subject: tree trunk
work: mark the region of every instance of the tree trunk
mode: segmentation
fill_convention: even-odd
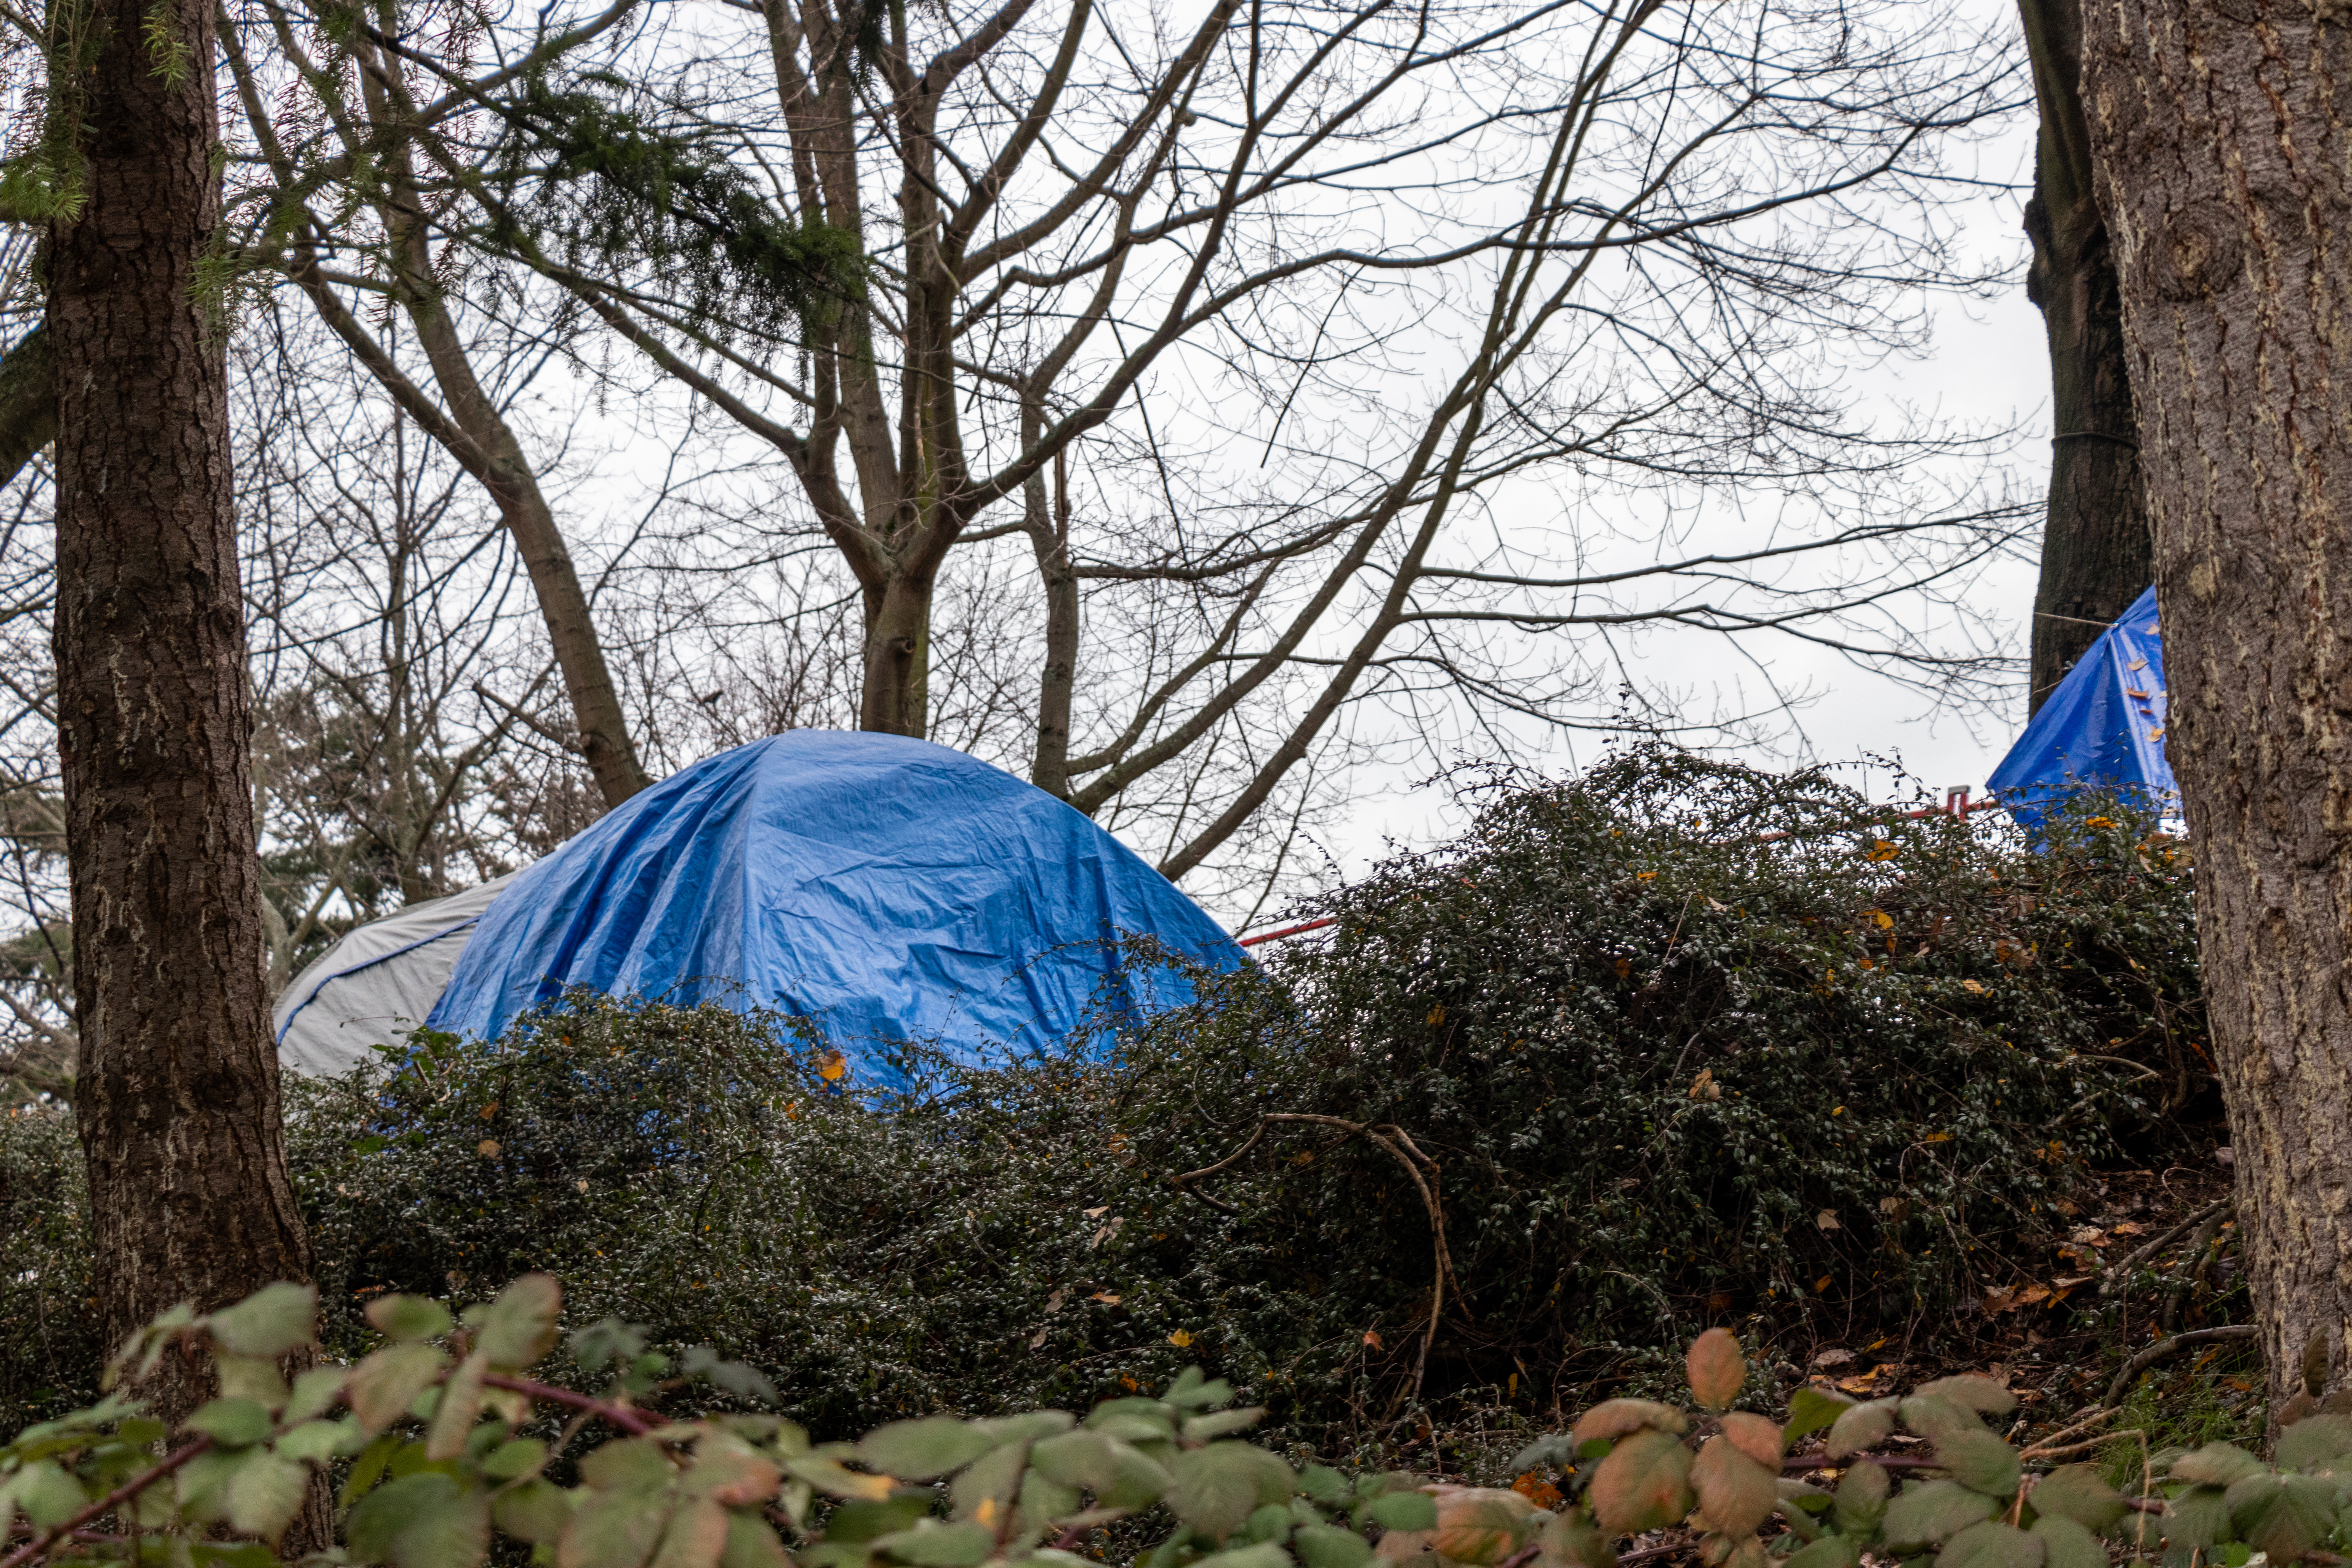
[[[2217,1060],[2231,1121],[2241,1216],[2273,1401],[2292,1394],[2315,1341],[2336,1387],[2347,1382],[2343,1342],[2352,1300],[2352,385],[2344,337],[2352,315],[2352,131],[2340,116],[2352,99],[2352,33],[2339,6],[2302,0],[2104,0],[2088,11],[2083,79],[2106,218],[2116,245],[2146,477],[2170,695],[2167,752],[2182,784],[2198,870],[2200,941]]]
[[[865,676],[859,723],[860,730],[923,738],[927,735],[929,626],[933,585],[930,576],[894,570],[879,594],[868,595],[865,650]]]
[[[2113,251],[2094,196],[2090,150],[2080,90],[2082,0],[2019,0],[2041,113],[2035,185],[2024,216],[2033,250],[2027,291],[2043,315],[2051,358],[2053,428],[2051,484],[2031,647],[2029,711],[2037,709],[2097,637],[2150,584],[2152,563]]]
[[[272,1281],[308,1279],[311,1255],[285,1161],[277,1061],[270,1037],[249,753],[252,729],[231,477],[225,342],[204,306],[198,272],[221,209],[213,84],[214,11],[206,0],[92,0],[86,36],[97,41],[95,60],[50,107],[84,125],[85,205],[52,227],[47,320],[57,371],[57,559],[54,636],[79,1039],[75,1105],[88,1169],[98,1317],[110,1343],[180,1301],[212,1310]],[[145,1394],[173,1423],[208,1394],[210,1369],[170,1357]],[[315,1484],[291,1549],[328,1545],[325,1491]]]

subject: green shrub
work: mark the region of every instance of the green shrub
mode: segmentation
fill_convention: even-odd
[[[959,1069],[908,1047],[915,1092],[879,1098],[829,1078],[826,1044],[788,1020],[578,996],[488,1049],[434,1041],[402,1072],[288,1086],[290,1157],[315,1237],[329,1345],[363,1344],[362,1306],[387,1292],[456,1296],[534,1268],[567,1279],[581,1313],[642,1323],[667,1352],[703,1342],[761,1369],[794,1420],[837,1436],[929,1409],[982,1416],[1159,1388],[1196,1360],[1270,1409],[1269,1437],[1329,1457],[1384,1457],[1433,1432],[1432,1463],[1480,1475],[1595,1384],[1654,1385],[1698,1327],[1737,1320],[1759,1343],[1803,1331],[1906,1331],[2048,1256],[2047,1205],[2088,1162],[2170,1136],[2200,1040],[2186,865],[2142,820],[2086,810],[2033,855],[1946,816],[1873,824],[1869,805],[1818,774],[1774,776],[1690,759],[1639,753],[1564,784],[1472,781],[1483,808],[1457,843],[1392,861],[1319,908],[1338,924],[1240,975],[1202,978],[1195,1005],[992,1070]],[[0,1367],[0,1407],[17,1415],[41,1378],[21,1334]],[[1437,1262],[1432,1202],[1451,1258],[1436,1334],[1426,1334]]]

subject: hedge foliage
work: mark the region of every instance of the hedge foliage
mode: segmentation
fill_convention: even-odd
[[[2089,1164],[2152,1152],[2206,1093],[2188,868],[2181,848],[2121,808],[2084,809],[2029,852],[1981,820],[1892,819],[1822,773],[1772,775],[1677,755],[1633,753],[1569,783],[1466,778],[1478,814],[1460,840],[1392,861],[1310,911],[1337,922],[1140,1029],[1105,1028],[1057,1053],[979,1071],[907,1047],[913,1094],[866,1095],[825,1043],[790,1020],[577,996],[488,1048],[436,1041],[397,1073],[288,1086],[291,1154],[316,1237],[330,1346],[358,1343],[361,1308],[386,1291],[461,1296],[536,1268],[566,1279],[578,1312],[642,1323],[668,1350],[708,1342],[771,1378],[793,1418],[835,1436],[934,1408],[978,1415],[1160,1388],[1194,1361],[1270,1408],[1270,1436],[1332,1458],[1394,1454],[1426,1437],[1487,1446],[1423,1459],[1473,1469],[1598,1386],[1654,1384],[1699,1327],[1737,1321],[1758,1344],[1814,1332],[1905,1331],[2050,1263],[2050,1204]],[[26,1419],[82,1396],[98,1357],[57,1331],[84,1280],[57,1119],[14,1119],[0,1148],[0,1419]],[[1445,1273],[1437,1332],[1425,1336],[1441,1255],[1431,1213],[1442,1217]]]

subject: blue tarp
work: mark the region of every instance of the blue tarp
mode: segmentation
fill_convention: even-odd
[[[925,1038],[964,1060],[1063,1038],[1098,1007],[1155,1009],[1190,999],[1181,977],[1162,974],[1140,989],[1115,961],[1118,936],[1139,933],[1218,970],[1245,962],[1233,939],[1173,885],[1079,812],[1021,780],[962,753],[921,741],[877,734],[798,730],[711,757],[641,793],[518,877],[482,917],[427,1024],[430,1028],[495,1039],[514,1017],[576,985],[676,1002],[766,1006],[812,1018],[856,1058],[858,1041]]]
[[[2178,810],[2178,786],[2163,753],[2167,700],[2155,593],[2151,587],[2097,639],[2050,695],[1990,779],[1990,789],[2030,836],[2038,834],[2050,809],[2071,790],[2085,787],[2145,792],[2150,805],[2166,812]]]

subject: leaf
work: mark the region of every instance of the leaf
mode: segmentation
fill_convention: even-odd
[[[312,1420],[285,1430],[273,1443],[273,1451],[285,1458],[323,1463],[359,1447],[357,1422]]]
[[[1170,1472],[1133,1446],[1103,1431],[1077,1430],[1043,1440],[1031,1448],[1030,1462],[1048,1479],[1076,1489],[1093,1492],[1099,1507],[1137,1510],[1160,1499],[1171,1483]]]
[[[1969,1525],[1990,1518],[2000,1507],[1997,1500],[1969,1489],[1953,1480],[1942,1479],[1910,1485],[1887,1508],[1881,1529],[1887,1547],[1903,1553],[1923,1546],[1938,1543]]]
[[[919,1568],[975,1568],[993,1552],[996,1543],[995,1531],[977,1522],[948,1522],[927,1518],[917,1520],[911,1528],[882,1537],[871,1542],[875,1549]]]
[[[219,1392],[224,1396],[248,1400],[273,1413],[283,1408],[290,1394],[274,1360],[224,1354],[215,1357]]]
[[[1292,1549],[1306,1568],[1362,1568],[1373,1558],[1372,1547],[1355,1532],[1328,1524],[1301,1525],[1292,1535]]]
[[[1434,1500],[1421,1491],[1402,1491],[1384,1494],[1370,1500],[1365,1510],[1366,1517],[1388,1531],[1402,1532],[1423,1532],[1433,1531],[1438,1521]]]
[[[2245,1477],[2228,1487],[2225,1497],[2238,1537],[2267,1554],[2273,1564],[2295,1562],[2330,1533],[2335,1522],[2337,1492],[2334,1481],[2294,1473],[2282,1476],[2265,1473]]]
[[[310,1483],[310,1473],[306,1466],[274,1453],[256,1456],[232,1477],[226,1494],[228,1522],[237,1531],[276,1543],[302,1504]]]
[[[1538,1523],[1532,1503],[1518,1492],[1497,1489],[1441,1487],[1433,1495],[1437,1521],[1429,1543],[1440,1555],[1454,1562],[1487,1567],[1517,1552]]]
[[[943,1477],[965,1466],[996,1445],[990,1436],[963,1422],[942,1415],[887,1424],[866,1436],[857,1446],[858,1458],[876,1470],[908,1480],[925,1481]]]
[[[545,1459],[547,1449],[544,1441],[532,1437],[516,1437],[501,1443],[482,1458],[481,1469],[490,1479],[502,1481],[513,1480],[534,1471]]]
[[[889,1496],[893,1489],[890,1477],[853,1473],[834,1459],[812,1456],[783,1461],[784,1471],[833,1497],[846,1500],[879,1500]]]
[[[1722,1417],[1723,1433],[1742,1453],[1777,1473],[1785,1447],[1782,1428],[1763,1416],[1745,1412],[1729,1412]]]
[[[1775,1474],[1740,1448],[1727,1435],[1709,1438],[1700,1448],[1689,1476],[1707,1527],[1736,1540],[1753,1533],[1773,1510],[1779,1500]]]
[[[1589,1498],[1601,1526],[1614,1535],[1628,1535],[1675,1522],[1690,1510],[1694,1501],[1689,1481],[1693,1460],[1691,1451],[1667,1432],[1649,1428],[1629,1436],[1614,1448],[1594,1471]]]
[[[1935,1458],[1958,1481],[1973,1490],[2004,1498],[2015,1492],[2022,1468],[2017,1450],[1991,1432],[1980,1429],[1953,1431],[1937,1443]]]
[[[589,1453],[579,1465],[583,1482],[599,1491],[643,1490],[667,1487],[676,1475],[662,1447],[649,1438],[636,1437],[607,1443]]]
[[[663,1493],[627,1489],[599,1492],[579,1506],[556,1543],[557,1568],[644,1568],[660,1544],[671,1510]]]
[[[573,1511],[573,1494],[541,1478],[535,1478],[498,1495],[492,1504],[494,1521],[501,1532],[529,1543],[555,1542],[570,1521]]]
[[[532,1272],[516,1279],[488,1305],[469,1310],[467,1320],[477,1327],[476,1349],[493,1369],[513,1371],[529,1367],[547,1354],[556,1343],[562,1300],[561,1288],[551,1276]]]
[[[478,1349],[465,1358],[445,1383],[425,1437],[425,1457],[436,1462],[453,1459],[464,1454],[480,1410],[484,1380],[488,1369],[486,1352]]]
[[[175,1491],[183,1515],[195,1523],[212,1523],[226,1518],[227,1490],[236,1475],[256,1451],[215,1449],[199,1455],[181,1468],[174,1479]],[[26,1500],[20,1491],[20,1506]]]
[[[1874,1533],[1887,1510],[1891,1478],[1883,1466],[1864,1459],[1849,1468],[1834,1493],[1835,1518],[1841,1530],[1862,1538]]]
[[[269,1436],[274,1424],[268,1412],[253,1400],[243,1398],[220,1398],[210,1401],[190,1415],[184,1424],[185,1429],[211,1436],[216,1446],[226,1448],[239,1448],[258,1443]]]
[[[782,1471],[768,1457],[738,1436],[720,1430],[705,1434],[696,1444],[695,1461],[682,1479],[682,1489],[690,1495],[709,1496],[724,1506],[738,1507],[762,1503],[774,1496],[782,1481]]]
[[[348,1367],[331,1364],[315,1367],[302,1373],[295,1379],[282,1417],[287,1423],[296,1424],[309,1421],[331,1409],[341,1397],[343,1384],[350,1371]]]
[[[369,1304],[364,1312],[370,1323],[387,1337],[404,1343],[434,1339],[449,1332],[455,1322],[446,1306],[425,1298],[396,1294],[379,1298]]]
[[[2175,1458],[2168,1468],[2171,1479],[2199,1485],[2226,1487],[2248,1476],[2263,1473],[2266,1468],[2257,1458],[2233,1445],[2215,1442]]]
[[[1981,1422],[1970,1408],[1956,1401],[1938,1395],[1914,1394],[1900,1401],[1899,1413],[1904,1426],[1912,1432],[1940,1444],[1955,1434],[1984,1430]]]
[[[1791,1394],[1789,1403],[1789,1419],[1783,1432],[1785,1441],[1791,1442],[1832,1426],[1844,1411],[1853,1406],[1854,1401],[1845,1396],[1823,1391],[1808,1384],[1800,1387]]]
[[[2042,1538],[1996,1520],[1970,1525],[1951,1537],[1937,1559],[1937,1568],[2043,1568],[2047,1547]]]
[[[1351,1500],[1353,1495],[1345,1477],[1331,1467],[1310,1463],[1299,1472],[1297,1484],[1301,1494],[1317,1502],[1330,1506],[1339,1506]]]
[[[690,1498],[682,1501],[671,1515],[652,1561],[651,1568],[717,1568],[729,1536],[728,1513],[723,1506],[710,1498]]]
[[[1290,1559],[1280,1547],[1268,1543],[1258,1543],[1211,1554],[1197,1561],[1191,1568],[1292,1568]]]
[[[1267,1412],[1262,1405],[1211,1413],[1185,1420],[1181,1426],[1181,1435],[1187,1442],[1202,1442],[1249,1429],[1261,1422]]]
[[[1861,1452],[1885,1440],[1893,1431],[1897,1404],[1892,1397],[1853,1405],[1838,1415],[1830,1428],[1825,1455],[1832,1459],[1841,1459]]]
[[[425,1471],[401,1477],[369,1493],[352,1510],[346,1526],[350,1549],[355,1560],[402,1568],[468,1568],[481,1562],[488,1546],[489,1510],[483,1494],[440,1472]]]
[[[1576,1423],[1572,1434],[1577,1448],[1581,1451],[1588,1444],[1614,1441],[1632,1433],[1648,1428],[1680,1436],[1687,1430],[1687,1420],[1682,1411],[1657,1402],[1628,1398],[1612,1398],[1588,1410]]]
[[[1165,1498],[1171,1510],[1188,1525],[1220,1542],[1242,1526],[1259,1505],[1286,1500],[1294,1485],[1293,1472],[1281,1458],[1254,1445],[1225,1440],[1178,1455],[1169,1468],[1174,1483]]]
[[[2064,1518],[2101,1534],[2112,1527],[2126,1510],[2123,1496],[2105,1481],[2095,1464],[2081,1463],[2063,1466],[2043,1478],[2030,1496],[2031,1504],[2040,1516]]]
[[[2032,1525],[2032,1532],[2042,1541],[2045,1551],[2044,1568],[2107,1568],[2108,1557],[2105,1547],[2088,1527],[2075,1519],[2053,1513],[2042,1516]]]
[[[1618,1568],[1619,1560],[1610,1542],[1580,1510],[1551,1516],[1542,1526],[1537,1568]]]
[[[2018,1401],[2012,1393],[1991,1378],[1979,1373],[1968,1373],[1933,1381],[1914,1389],[1914,1395],[1947,1399],[1966,1408],[1989,1415],[2001,1415],[2016,1410]]]
[[[774,1530],[762,1521],[748,1513],[735,1512],[730,1514],[727,1541],[719,1559],[720,1568],[792,1568],[791,1561]]]
[[[882,1501],[847,1501],[835,1509],[826,1522],[824,1536],[830,1542],[863,1544],[912,1526],[914,1521],[929,1513],[932,1496],[928,1489],[908,1489]]]
[[[2209,1547],[2228,1534],[2231,1522],[2223,1489],[2214,1486],[2195,1486],[2168,1501],[2163,1517],[2165,1541],[2176,1549],[2195,1550]]]
[[[1832,1534],[1799,1549],[1786,1560],[1784,1568],[1858,1568],[1860,1552],[1854,1538],[1849,1535]]]
[[[1693,1342],[1686,1354],[1686,1372],[1695,1400],[1704,1408],[1713,1411],[1727,1410],[1746,1381],[1748,1368],[1738,1340],[1727,1330],[1719,1327],[1706,1331]]]
[[[268,1285],[240,1302],[210,1315],[206,1325],[215,1344],[227,1354],[272,1360],[313,1343],[317,1300],[315,1288],[288,1283]]]
[[[2308,1470],[2352,1453],[2352,1419],[2341,1415],[2316,1415],[2286,1427],[2279,1437],[2274,1453],[2274,1462],[2281,1470]]]
[[[8,1485],[16,1505],[36,1528],[44,1529],[61,1523],[80,1510],[89,1500],[76,1480],[54,1460],[43,1458],[25,1467]],[[0,1523],[0,1532],[5,1532],[5,1523]]]
[[[428,1344],[402,1344],[376,1352],[359,1363],[346,1382],[346,1397],[362,1429],[373,1434],[404,1415],[417,1394],[434,1384],[448,1363],[442,1350]]]

